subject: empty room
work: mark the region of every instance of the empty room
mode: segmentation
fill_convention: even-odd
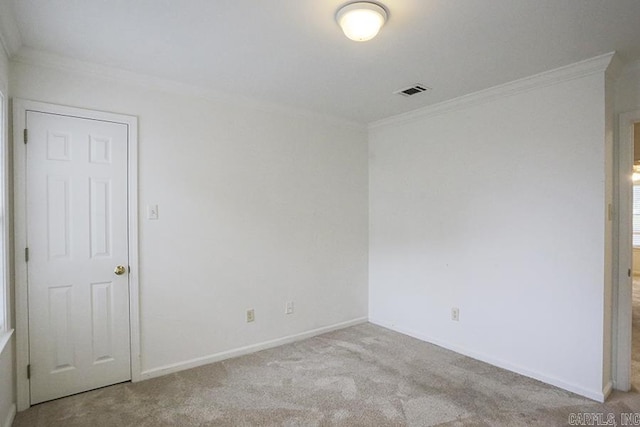
[[[640,425],[640,138],[640,0],[271,0],[0,0],[0,426],[227,426]]]

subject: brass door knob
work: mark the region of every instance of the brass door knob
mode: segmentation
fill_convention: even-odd
[[[119,265],[115,267],[114,272],[117,275],[123,275],[126,271],[126,270],[125,266],[121,265]]]

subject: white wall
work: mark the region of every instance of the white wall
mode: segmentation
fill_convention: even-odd
[[[142,365],[143,375],[152,376],[193,363],[202,363],[223,352],[367,317],[368,234],[367,227],[367,133],[364,127],[323,118],[245,103],[201,98],[85,73],[13,62],[11,76],[11,93],[15,97],[139,116],[140,281]],[[144,220],[145,205],[159,204],[159,221]],[[256,323],[245,323],[245,309],[255,308]],[[295,314],[286,317],[284,313],[286,301],[295,301]]]
[[[595,398],[602,394],[608,375],[604,367],[605,245],[605,77],[600,73],[541,87],[432,116],[374,126],[369,132],[370,319],[378,323]],[[332,120],[236,102],[191,96],[85,73],[16,62],[12,64],[11,96],[135,115],[140,118],[140,205],[160,205],[160,221],[140,221],[142,369],[149,377],[232,350],[367,316],[367,136],[363,129]],[[296,314],[285,317],[283,304],[290,299],[296,302]],[[246,325],[243,311],[255,307],[257,322]],[[450,321],[450,307],[460,307],[460,323]]]
[[[484,100],[449,111],[373,126],[370,131],[370,320],[409,334],[597,399],[602,399],[608,371],[603,369],[605,268],[605,80],[602,72]],[[452,306],[460,308],[460,322],[450,320]]]
[[[0,426],[4,427],[9,425],[8,423],[12,418],[15,411],[15,380],[14,357],[15,336],[12,336],[4,348],[0,348]],[[0,44],[0,91],[5,95],[4,108],[8,108],[8,83],[9,67],[6,54]],[[8,141],[7,123],[3,123],[0,128],[5,134],[5,141]],[[11,302],[11,294],[9,297]]]
[[[624,68],[616,84],[616,100],[615,107],[616,113],[621,113],[628,112],[640,109],[640,61],[633,62]]]

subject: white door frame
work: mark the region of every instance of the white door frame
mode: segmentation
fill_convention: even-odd
[[[27,264],[25,258],[25,251],[27,239],[26,230],[26,151],[23,139],[27,111],[35,111],[126,124],[128,132],[128,233],[130,276],[129,300],[130,320],[131,371],[133,382],[141,380],[139,310],[138,240],[137,150],[137,117],[83,109],[14,98],[13,105],[14,216],[15,262],[16,351],[17,385],[17,409],[21,411],[30,407],[30,382],[27,377],[27,366],[29,362],[29,352]]]
[[[614,332],[613,365],[614,388],[623,391],[628,391],[631,386],[632,316],[632,280],[629,276],[629,269],[632,269],[632,244],[631,240],[632,230],[632,184],[630,176],[633,166],[634,153],[633,142],[633,131],[634,123],[640,122],[640,110],[619,114],[618,151],[618,233],[618,272],[616,292],[613,299],[614,307]]]

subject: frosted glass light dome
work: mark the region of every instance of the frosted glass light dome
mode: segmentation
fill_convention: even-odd
[[[380,6],[376,4],[368,2],[357,2],[346,5],[337,11],[336,20],[341,27],[345,35],[350,39],[356,41],[366,41],[375,37],[386,21],[387,17],[386,11]]]

